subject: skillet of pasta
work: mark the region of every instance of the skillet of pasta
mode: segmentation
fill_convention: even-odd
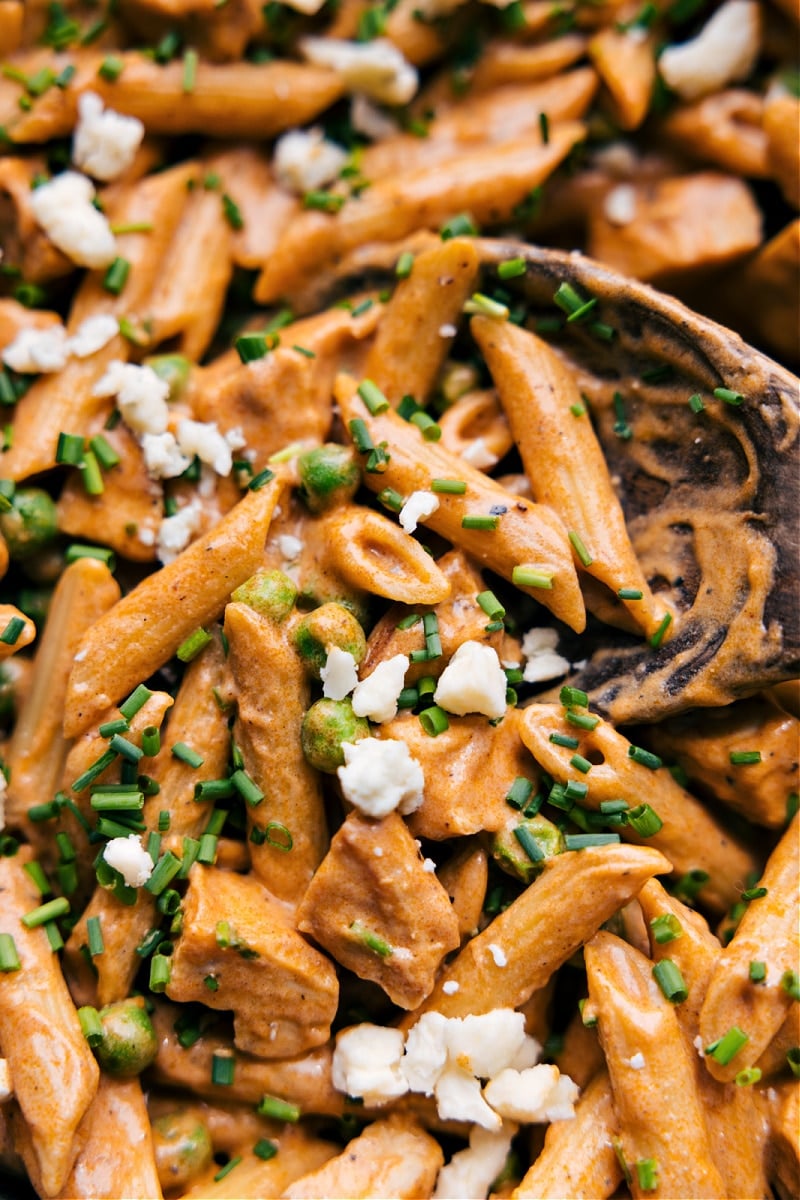
[[[798,357],[798,13],[791,1],[600,3],[318,0],[0,0],[0,404],[0,680],[4,825],[0,840],[0,1138],[5,1194],[48,1198],[485,1197],[794,1197],[800,1190],[798,884]]]

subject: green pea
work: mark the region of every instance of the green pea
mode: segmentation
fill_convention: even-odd
[[[548,859],[564,851],[565,845],[563,835],[554,823],[538,813],[532,818],[511,821],[501,830],[494,834],[491,844],[491,853],[500,867],[508,873],[528,883],[538,875]],[[543,858],[534,860],[526,851],[525,844],[531,838]],[[515,829],[525,830],[522,842],[517,838]]]
[[[154,1152],[159,1181],[164,1191],[184,1190],[212,1162],[213,1148],[209,1132],[203,1121],[189,1111],[179,1109],[156,1118],[152,1124]]]
[[[366,719],[357,717],[353,712],[351,703],[347,699],[339,701],[322,699],[312,705],[306,713],[303,721],[301,733],[302,749],[307,761],[316,768],[327,773],[334,773],[338,767],[344,765],[343,742],[352,743],[369,736],[369,725]]]
[[[334,646],[351,654],[357,664],[361,662],[366,652],[366,638],[361,625],[351,611],[341,604],[332,602],[323,605],[309,613],[299,624],[294,632],[293,639],[296,648],[312,676],[318,679],[327,659],[328,650]]]
[[[48,493],[41,488],[16,488],[11,501],[11,509],[0,514],[0,531],[5,539],[12,559],[23,559],[41,549],[54,538],[57,531],[57,512],[55,503]]]
[[[361,479],[361,474],[352,449],[338,444],[328,443],[300,455],[297,461],[302,490],[309,508],[314,512],[320,512],[350,500],[358,489]]]
[[[158,1046],[154,1029],[142,998],[138,997],[109,1004],[101,1010],[99,1014],[103,1029],[103,1039],[95,1049],[95,1054],[101,1067],[109,1074],[119,1077],[128,1077],[138,1075],[155,1059]]]
[[[232,599],[237,602],[247,604],[255,610],[277,622],[284,620],[292,610],[297,596],[297,590],[291,579],[281,571],[260,569],[232,593]]]

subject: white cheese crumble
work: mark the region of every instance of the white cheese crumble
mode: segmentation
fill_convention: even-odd
[[[117,334],[119,330],[119,324],[117,318],[110,314],[99,314],[89,317],[84,320],[69,340],[69,352],[79,358],[86,358],[97,352],[110,342]]]
[[[470,713],[479,713],[493,719],[502,718],[506,709],[507,681],[494,648],[469,640],[460,645],[440,677],[434,695],[435,703],[447,711],[459,715]]]
[[[745,79],[750,73],[760,53],[760,26],[759,5],[753,0],[727,0],[711,17],[696,36],[688,42],[666,48],[658,60],[659,72],[668,86],[685,100],[692,100],[724,89],[728,84]]]
[[[525,682],[534,683],[547,681],[566,674],[570,668],[569,662],[555,651],[558,641],[558,631],[548,627],[539,627],[528,630],[524,635],[521,648],[523,656],[526,660],[523,676]]]
[[[66,363],[69,352],[69,345],[63,325],[57,324],[41,329],[32,328],[22,329],[5,348],[2,353],[3,362],[14,371],[26,374],[53,373],[62,369]]]
[[[438,330],[439,336],[443,338],[451,338],[455,336],[457,332],[456,326],[451,323],[445,323],[440,326]]]
[[[293,130],[282,135],[275,144],[273,162],[273,167],[279,183],[300,195],[321,188],[337,179],[348,159],[348,154],[341,146],[325,138],[323,130],[317,126],[307,130]]]
[[[382,37],[365,43],[325,37],[307,37],[300,42],[300,49],[306,59],[315,65],[330,68],[337,72],[348,90],[363,93],[376,102],[389,105],[400,105],[408,103],[417,91],[418,73],[392,42]]]
[[[435,874],[436,870],[436,865],[435,861],[427,857],[423,859],[423,869],[426,873]]]
[[[132,431],[138,434],[160,434],[166,431],[168,420],[167,398],[170,386],[149,367],[130,364],[115,360],[109,364],[104,375],[93,386],[92,395],[99,397],[116,396],[117,405],[125,422]]]
[[[418,522],[432,515],[439,509],[439,498],[433,493],[426,490],[413,491],[403,505],[399,514],[399,521],[401,526],[410,535],[416,530]]]
[[[140,439],[146,470],[152,477],[164,479],[180,476],[191,464],[191,460],[182,454],[173,434],[168,431],[160,434],[145,433]]]
[[[645,1060],[644,1056],[641,1052],[637,1052],[629,1059],[629,1066],[635,1070],[642,1070],[645,1066]]]
[[[490,450],[484,437],[478,436],[460,451],[460,456],[463,461],[477,469],[486,471],[495,466],[499,460],[497,455]]]
[[[350,122],[354,130],[375,141],[390,137],[398,133],[399,128],[396,122],[386,113],[363,94],[358,93],[352,97],[350,112]]]
[[[87,174],[101,181],[109,181],[117,178],[132,164],[145,132],[143,123],[135,117],[125,116],[110,109],[104,109],[102,97],[88,90],[78,98],[78,119],[73,136],[72,158],[75,165]]]
[[[126,837],[113,838],[106,845],[103,851],[103,857],[110,866],[121,873],[126,885],[135,888],[142,886],[149,879],[153,869],[153,863],[149,854],[142,846],[138,836],[133,833]]]
[[[291,563],[296,562],[302,553],[304,546],[304,542],[299,538],[293,535],[287,534],[282,534],[277,539],[277,544],[280,555],[285,563]]]
[[[419,808],[423,800],[424,776],[421,766],[411,755],[406,743],[398,740],[381,740],[366,737],[354,744],[342,743],[345,765],[338,768],[337,772],[345,798],[367,816],[381,818],[396,809],[405,816]]]
[[[493,1182],[501,1172],[506,1161],[517,1126],[511,1122],[506,1122],[498,1132],[487,1131],[476,1124],[470,1132],[469,1147],[456,1153],[449,1162],[440,1170],[433,1196],[435,1200],[451,1200],[456,1196],[461,1200],[485,1200]]]
[[[323,685],[323,694],[325,698],[336,700],[342,700],[351,692],[358,682],[357,668],[354,658],[350,653],[332,645],[327,651],[326,664],[320,669],[320,675]]]
[[[460,984],[455,980],[447,980],[442,986],[443,993],[447,995],[454,995],[460,990]]]
[[[332,1065],[332,1081],[334,1087],[348,1095],[362,1097],[366,1104],[380,1104],[407,1093],[408,1085],[400,1070],[404,1038],[403,1031],[365,1023],[345,1030],[337,1035]]]
[[[202,463],[210,465],[217,474],[223,476],[230,474],[232,467],[232,450],[228,440],[219,430],[215,422],[199,422],[184,417],[178,422],[177,433],[177,442],[182,453],[191,459],[196,455]]]
[[[162,520],[159,526],[157,544],[157,558],[165,565],[172,562],[189,544],[194,534],[199,530],[203,509],[199,500],[194,500],[173,515]]]
[[[613,225],[621,227],[630,224],[636,217],[636,190],[631,184],[619,184],[606,194],[603,203],[603,211],[606,218]]]
[[[488,948],[495,964],[498,968],[502,968],[506,966],[508,961],[507,957],[503,949],[495,943],[489,943]]]
[[[30,208],[36,221],[55,245],[77,265],[97,269],[108,266],[116,256],[116,242],[106,217],[92,205],[95,194],[94,186],[87,177],[77,172],[66,171],[31,191]]]
[[[528,1123],[570,1119],[574,1116],[574,1104],[579,1094],[579,1087],[567,1076],[562,1076],[556,1066],[549,1064],[540,1064],[521,1070],[506,1068],[487,1083],[484,1093],[486,1100],[497,1113],[512,1120]]]
[[[389,722],[397,714],[397,701],[404,685],[405,674],[409,667],[409,658],[405,655],[400,654],[378,664],[370,674],[356,686],[352,699],[353,711],[358,717],[366,717],[377,723]]]

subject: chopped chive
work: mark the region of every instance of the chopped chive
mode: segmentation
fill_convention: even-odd
[[[64,432],[59,432],[56,450],[56,463],[77,466],[83,461],[84,445],[84,439],[81,435],[71,434]]]
[[[61,862],[71,862],[75,860],[76,856],[76,851],[70,835],[62,831],[56,834],[56,842],[59,852]]]
[[[593,558],[587,549],[579,534],[575,530],[568,533],[569,540],[572,545],[579,560],[584,567],[588,567],[593,562]]]
[[[233,1170],[237,1166],[242,1162],[242,1155],[236,1155],[229,1160],[213,1177],[213,1182],[219,1182],[228,1176]],[[227,1082],[233,1083],[233,1077],[229,1080],[214,1080],[212,1076],[212,1082],[224,1083]]]
[[[0,972],[7,973],[19,970],[21,965],[14,938],[10,933],[4,932],[0,934]]]
[[[197,853],[197,861],[204,865],[213,865],[216,859],[219,838],[218,835],[206,832],[201,835],[199,846]]]
[[[70,902],[64,897],[59,897],[43,904],[25,914],[20,918],[23,924],[29,929],[35,928],[70,912]]]
[[[533,784],[529,779],[519,776],[515,779],[504,799],[511,807],[519,810],[524,808],[528,801],[533,791]]]
[[[680,970],[672,960],[665,958],[653,966],[652,973],[666,999],[675,1004],[685,1001],[688,996],[688,990]]]
[[[462,528],[486,531],[493,531],[497,529],[499,522],[499,517],[495,515],[465,515],[461,521]]]
[[[153,692],[143,684],[139,684],[124,702],[119,707],[119,711],[129,722],[135,714],[139,711],[153,694]]]
[[[146,727],[142,733],[142,748],[144,757],[152,757],[159,753],[160,747],[160,732],[158,727],[152,725]]]
[[[580,295],[574,287],[565,281],[560,284],[553,296],[553,302],[566,313],[569,315],[579,311],[586,303],[585,298]]]
[[[103,288],[114,295],[119,295],[123,289],[130,273],[131,263],[123,257],[116,257],[107,268],[103,278]]]
[[[693,413],[698,414],[705,410],[705,405],[701,395],[698,393],[694,393],[689,398],[688,403],[690,408]]]
[[[461,480],[444,478],[436,478],[431,480],[430,488],[435,493],[461,495],[466,493],[467,487],[466,482]]]
[[[159,895],[179,872],[181,868],[181,861],[172,851],[168,850],[161,857],[144,885],[145,889],[155,896]]]
[[[72,64],[68,64],[62,71],[55,76],[53,83],[60,89],[65,89],[76,74],[76,67]]]
[[[444,241],[461,236],[477,236],[479,231],[469,214],[463,213],[455,216],[449,220],[441,227],[440,234],[441,240]]]
[[[349,929],[354,935],[357,940],[361,942],[364,947],[381,958],[387,958],[392,957],[394,950],[391,944],[374,931],[365,926],[359,921],[355,921],[350,924]]]
[[[391,511],[398,513],[401,511],[404,501],[403,497],[399,492],[392,488],[384,488],[378,495],[378,500],[387,508]]]
[[[658,1178],[658,1160],[654,1158],[636,1160],[635,1167],[639,1186],[642,1191],[653,1191],[657,1189],[659,1185]]]
[[[429,441],[438,441],[441,437],[441,428],[436,421],[431,418],[423,409],[418,409],[416,412],[412,413],[409,419],[421,432],[424,440]]]
[[[764,887],[752,887],[754,888],[749,888],[742,892],[742,900],[748,902],[762,898],[768,894],[768,889]]]
[[[337,214],[345,204],[346,196],[321,189],[307,191],[303,197],[303,205],[305,209]]]
[[[167,889],[157,898],[157,910],[163,914],[173,916],[178,912],[181,904],[181,897],[178,891],[174,889]]]
[[[793,1074],[796,1078],[800,1078],[800,1047],[792,1047],[786,1053],[786,1060]]]
[[[649,639],[650,646],[654,649],[659,648],[668,629],[672,621],[672,614],[667,611],[662,618],[657,628]]]
[[[712,1057],[721,1065],[727,1065],[749,1040],[749,1036],[737,1026],[734,1025],[720,1038],[705,1048],[706,1055]]]
[[[299,1121],[302,1112],[298,1105],[270,1095],[264,1095],[256,1107],[256,1111],[260,1116],[278,1121],[295,1123]]]
[[[413,396],[414,395],[406,394],[401,399],[397,407],[397,414],[405,420],[409,421],[411,416],[416,412],[421,411],[420,407]]]
[[[752,983],[763,983],[767,977],[766,964],[762,961],[754,961],[749,962],[749,978]]]
[[[661,758],[643,748],[631,744],[628,749],[627,756],[639,764],[646,767],[651,770],[658,770],[663,764]]]
[[[253,1146],[253,1154],[263,1161],[267,1161],[274,1157],[278,1152],[278,1146],[273,1142],[266,1138],[260,1138]]]
[[[55,921],[45,922],[43,928],[48,940],[49,945],[53,953],[57,953],[64,948],[64,941],[59,929]]]
[[[732,765],[751,765],[759,763],[762,761],[761,751],[756,750],[750,751],[731,751],[729,755],[729,760]]]
[[[632,600],[630,601],[641,600],[643,597],[643,593],[641,589],[624,587],[619,589],[617,593],[618,597],[623,600]]]
[[[100,77],[109,82],[116,82],[122,73],[125,65],[123,60],[119,57],[115,55],[109,55],[104,58],[99,67],[97,73]]]
[[[564,787],[564,796],[566,800],[577,802],[584,801],[588,794],[588,786],[585,782],[577,780],[570,780]]]
[[[82,1032],[89,1046],[94,1047],[99,1045],[104,1040],[104,1033],[103,1026],[96,1008],[89,1005],[78,1007],[77,1014]]]
[[[100,468],[94,453],[90,450],[85,450],[83,460],[79,467],[82,482],[87,495],[92,496],[102,495],[104,491],[104,484]]]
[[[512,581],[516,586],[550,590],[553,586],[553,577],[551,573],[520,565],[514,567],[512,571]]]
[[[744,401],[744,395],[731,389],[723,387],[714,388],[713,394],[715,398],[720,399],[729,404],[735,406],[740,406]]]
[[[587,713],[574,712],[573,710],[569,710],[564,714],[567,722],[576,727],[584,730],[591,731],[595,729],[600,721],[600,717]]]
[[[287,853],[293,849],[293,838],[289,829],[283,824],[279,822],[269,821],[265,829],[265,840],[268,844],[281,851]]]
[[[364,379],[358,386],[357,391],[369,411],[371,415],[375,416],[389,409],[389,403],[385,396],[375,383],[369,379]]]
[[[528,827],[524,825],[519,825],[514,828],[513,832],[516,839],[529,859],[533,862],[544,861],[545,855],[534,835]]]
[[[269,347],[265,336],[257,333],[245,333],[236,338],[234,344],[242,364],[247,364],[258,360],[266,356],[269,352]]]
[[[111,738],[114,734],[127,732],[130,728],[129,723],[123,716],[100,725],[98,731],[102,738]]]
[[[9,621],[0,635],[0,642],[9,645],[15,645],[25,626],[25,619],[18,617],[12,617]]]
[[[420,696],[418,689],[415,687],[407,687],[402,689],[397,699],[397,703],[398,709],[409,709],[415,707],[419,700]]]
[[[85,771],[71,784],[72,791],[79,792],[85,789],[90,784],[109,766],[116,760],[117,756],[116,752],[112,749],[108,749]]]
[[[90,805],[93,811],[119,813],[140,811],[143,807],[144,797],[142,791],[132,791],[127,793],[119,792],[110,792],[102,791],[93,792],[90,798]]]
[[[396,628],[399,630],[408,630],[420,622],[422,618],[420,614],[416,613],[410,613],[397,622]]]
[[[183,742],[177,742],[172,745],[171,752],[174,757],[180,761],[193,768],[198,768],[204,763],[204,757],[191,747]]]
[[[264,793],[250,776],[243,769],[239,768],[231,775],[230,780],[231,784],[247,803],[252,807],[260,803],[264,798]]]
[[[583,774],[588,774],[592,766],[591,762],[583,756],[579,754],[574,754],[570,760],[570,765]]]
[[[480,593],[476,596],[476,602],[492,621],[501,621],[505,616],[506,610],[491,590],[487,590]]]
[[[116,564],[116,559],[114,553],[110,548],[74,543],[67,547],[64,557],[67,563],[71,563],[83,558],[92,558],[104,563],[110,571],[114,571]]]
[[[517,277],[526,273],[526,261],[521,257],[516,257],[507,260],[499,264],[497,270],[498,276],[504,280]]]
[[[414,260],[414,255],[410,252],[406,251],[401,254],[396,264],[395,271],[397,278],[404,279],[409,277],[413,268]]]
[[[143,753],[140,747],[131,742],[120,734],[116,733],[110,738],[110,749],[114,751],[127,761],[136,765],[142,757]]]
[[[566,748],[576,750],[579,746],[579,739],[569,735],[554,732],[549,735],[549,739],[550,743]]]
[[[363,454],[372,451],[375,447],[368,429],[365,422],[360,418],[354,418],[348,422],[348,427],[355,446],[359,453]]]
[[[419,716],[419,720],[422,727],[426,733],[433,737],[437,736],[449,728],[449,721],[446,712],[438,706],[433,705],[422,712]]]
[[[234,1083],[236,1059],[232,1053],[223,1051],[214,1051],[212,1058],[211,1083],[220,1086],[230,1086]]]
[[[463,312],[470,314],[476,314],[483,315],[496,320],[504,321],[508,319],[509,309],[506,305],[482,293],[475,292],[463,305]]]
[[[268,468],[265,468],[254,476],[248,485],[248,490],[254,491],[258,491],[274,478],[274,472]]]
[[[585,834],[573,835],[569,834],[565,835],[565,846],[566,850],[578,850],[611,844],[616,844],[620,842],[620,838],[618,834],[610,833],[587,833]]]
[[[569,685],[564,685],[560,690],[559,695],[559,699],[562,704],[567,707],[573,707],[584,708],[588,707],[589,699],[588,695],[585,691]]]
[[[131,222],[110,223],[111,232],[115,235],[122,235],[126,234],[152,232],[154,228],[153,222],[145,221],[135,221]]]
[[[677,917],[671,913],[665,913],[651,919],[650,924],[654,940],[657,944],[662,945],[678,939],[683,935],[683,929]]]
[[[625,408],[625,403],[621,393],[615,391],[613,399],[616,417],[613,427],[613,431],[617,437],[623,440],[629,440],[633,437],[633,432],[627,420]]]
[[[184,94],[189,94],[193,92],[195,87],[198,62],[198,53],[194,48],[189,48],[184,51],[183,65],[182,90]]]
[[[785,972],[782,976],[780,985],[782,990],[793,1000],[797,1001],[800,1000],[800,977],[797,972],[789,970]]]
[[[760,1081],[763,1072],[757,1067],[753,1066],[745,1068],[738,1072],[735,1077],[735,1084],[740,1087],[750,1086]]]
[[[642,803],[628,812],[627,821],[640,837],[652,837],[663,828],[663,821],[648,803]]]
[[[304,347],[298,344],[294,344],[291,348],[306,358],[311,359],[316,358],[316,352],[306,347]]]
[[[616,335],[616,331],[613,327],[601,322],[594,322],[589,325],[590,332],[600,340],[608,342],[612,342]]]
[[[89,953],[93,958],[105,951],[104,942],[100,920],[100,916],[93,916],[88,918],[86,924]]]
[[[100,466],[105,470],[107,470],[119,464],[121,460],[119,456],[103,435],[96,435],[89,442],[90,450],[95,456]]]
[[[223,214],[230,227],[235,231],[241,230],[244,226],[244,219],[240,210],[236,203],[227,193],[223,193],[221,199]]]
[[[171,962],[169,956],[162,953],[154,953],[150,961],[149,988],[153,993],[163,993],[169,983],[171,975]]]

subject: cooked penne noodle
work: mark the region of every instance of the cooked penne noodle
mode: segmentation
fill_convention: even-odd
[[[638,36],[638,32],[624,31],[608,28],[593,36],[588,47],[588,52],[610,97],[613,114],[622,129],[629,130],[638,128],[647,115],[652,91],[657,75],[653,42],[651,38]]]
[[[231,1147],[230,1160],[237,1159],[235,1174],[231,1179],[218,1179],[219,1169],[215,1162],[185,1191],[181,1193],[181,1200],[207,1200],[208,1195],[235,1200],[267,1200],[285,1195],[287,1187],[311,1172],[316,1172],[336,1154],[338,1146],[310,1135],[303,1130],[290,1126],[285,1126],[279,1138],[269,1139],[278,1152],[266,1161],[253,1152],[250,1145],[242,1145],[241,1134],[239,1144]]]
[[[105,709],[128,693],[142,679],[148,677],[175,652],[187,636],[218,616],[231,590],[245,581],[258,566],[272,513],[285,484],[280,472],[258,490],[249,492],[212,532],[195,542],[174,561],[143,581],[92,626],[83,639],[67,685],[64,727],[66,736],[73,736],[90,726]],[[113,679],[108,668],[114,664]]]

